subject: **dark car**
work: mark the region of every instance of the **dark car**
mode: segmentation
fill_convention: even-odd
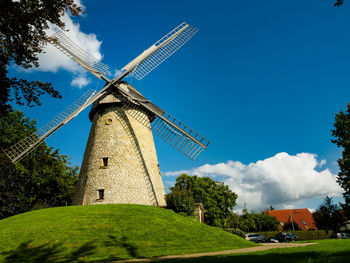
[[[296,235],[292,233],[288,232],[281,232],[280,233],[279,232],[276,236],[269,241],[273,242],[286,242],[297,241],[298,239]]]
[[[247,233],[246,235],[246,239],[253,242],[257,243],[261,243],[265,242],[264,236],[260,234],[256,233]]]
[[[338,233],[333,233],[331,237],[331,238],[340,239],[349,239],[350,237],[350,235],[348,233],[340,232]]]

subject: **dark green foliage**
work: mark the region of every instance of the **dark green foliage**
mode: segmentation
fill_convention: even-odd
[[[49,22],[63,29],[65,25],[61,20],[61,18],[68,8],[72,15],[77,16],[81,12],[81,8],[74,3],[74,0],[47,0],[43,1],[35,0],[23,0],[19,1],[5,0],[1,0],[0,17],[0,114],[4,114],[4,112],[10,108],[8,102],[14,100],[17,104],[22,105],[26,103],[29,107],[35,104],[40,105],[39,97],[43,94],[48,94],[56,98],[61,98],[60,94],[54,89],[50,83],[43,83],[39,81],[30,81],[23,79],[11,78],[7,76],[8,72],[8,67],[12,62],[24,68],[38,67],[38,59],[37,55],[42,52],[43,47],[48,41],[48,37],[44,31],[49,28]]]
[[[256,213],[255,215],[254,213],[254,218],[257,231],[266,231],[277,230],[279,225],[279,221],[277,221],[276,217],[272,217],[267,213]]]
[[[66,156],[58,154],[58,151],[48,147],[43,143],[18,164],[14,165],[2,154],[0,154],[0,218],[4,218],[19,213],[31,210],[45,207],[69,205],[71,200],[77,178],[78,167],[70,167]],[[10,146],[29,135],[35,131],[35,122],[25,118],[23,113],[19,111],[8,111],[5,116],[0,117],[0,152]]]
[[[256,213],[253,211],[249,212],[245,207],[242,212],[242,215],[238,215],[232,212],[227,218],[225,224],[226,227],[239,229],[245,232],[269,231],[278,230],[279,223],[275,217],[271,217],[268,213]]]
[[[236,204],[237,195],[229,189],[229,187],[222,182],[218,182],[208,177],[190,176],[186,174],[182,174],[182,175],[176,178],[176,182],[174,187],[170,188],[170,192],[168,195],[178,191],[182,191],[185,195],[187,194],[192,197],[195,203],[202,203],[204,207],[205,211],[205,222],[210,225],[215,226],[223,226],[225,219],[231,212],[230,212]]]
[[[296,231],[301,230],[301,229],[297,223],[293,221],[294,222],[288,222],[284,224],[283,229],[285,231]]]
[[[189,216],[193,214],[195,206],[194,204],[195,204],[192,193],[187,191],[174,190],[166,195],[166,198],[167,208],[172,210],[177,213],[183,213]]]
[[[340,226],[345,220],[339,211],[339,207],[337,204],[333,204],[333,199],[327,196],[326,196],[322,205],[319,206],[317,210],[313,213],[313,217],[315,221],[316,225],[318,229],[329,230],[338,230]]]
[[[340,170],[338,174],[337,180],[339,184],[344,190],[343,196],[345,200],[345,203],[343,207],[348,217],[350,217],[350,102],[347,106],[346,112],[341,111],[335,115],[335,123],[333,124],[334,128],[332,131],[332,136],[336,138],[332,140],[338,147],[343,147],[342,158],[338,159],[338,163]]]

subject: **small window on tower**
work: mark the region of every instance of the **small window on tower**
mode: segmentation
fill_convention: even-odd
[[[108,157],[104,157],[103,159],[102,157],[102,163],[100,168],[106,169],[108,166],[108,160],[109,158]]]
[[[96,200],[104,200],[104,189],[99,189],[98,192],[98,199]]]

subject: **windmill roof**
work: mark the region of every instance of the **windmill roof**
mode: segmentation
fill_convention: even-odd
[[[270,210],[266,211],[270,216],[275,217],[279,221],[285,224],[292,221],[297,223],[302,230],[307,230],[311,228],[317,230],[317,228],[315,224],[315,222],[311,213],[307,208],[302,208],[304,209],[292,209],[274,210]]]

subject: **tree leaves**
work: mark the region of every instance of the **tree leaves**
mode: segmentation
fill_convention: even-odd
[[[64,30],[65,23],[60,19],[68,9],[72,15],[76,16],[82,13],[81,7],[75,4],[73,0],[48,0],[44,1],[34,0],[24,0],[18,1],[6,0],[2,0],[0,12],[0,113],[6,111],[9,107],[8,102],[14,100],[17,104],[22,105],[26,104],[29,106],[40,105],[40,95],[47,94],[55,98],[61,98],[58,91],[54,89],[50,83],[45,83],[38,81],[29,81],[21,79],[11,78],[7,76],[9,64],[14,63],[24,68],[38,67],[38,54],[42,52],[45,45],[49,39],[45,32],[49,27],[49,23],[57,26]]]
[[[345,200],[345,203],[343,207],[349,217],[350,215],[350,102],[347,106],[346,112],[341,111],[335,115],[335,123],[333,124],[334,128],[331,132],[333,137],[336,137],[331,141],[339,147],[343,147],[342,158],[338,158],[338,163],[340,170],[337,177],[337,181],[344,190],[343,196]]]
[[[71,167],[66,156],[59,154],[59,151],[48,147],[43,143],[19,163],[13,165],[7,157],[0,153],[0,218],[6,217],[33,209],[70,204],[76,181],[77,181],[78,167]],[[0,152],[4,149],[31,134],[36,130],[35,122],[25,118],[23,113],[19,111],[9,111],[4,116],[0,116]]]
[[[329,230],[339,230],[339,228],[343,221],[343,218],[339,211],[339,207],[337,204],[333,204],[333,199],[327,196],[326,196],[322,205],[319,206],[317,210],[313,213],[313,217],[315,221],[317,228],[320,229],[328,231]]]
[[[202,203],[204,207],[205,211],[205,222],[210,225],[215,226],[222,226],[225,219],[229,214],[232,209],[236,206],[237,195],[229,189],[229,187],[222,182],[218,182],[214,180],[209,177],[190,176],[186,174],[182,174],[181,176],[177,177],[176,182],[174,187],[170,188],[171,192],[167,196],[167,198],[179,191],[193,199],[195,203]]]

